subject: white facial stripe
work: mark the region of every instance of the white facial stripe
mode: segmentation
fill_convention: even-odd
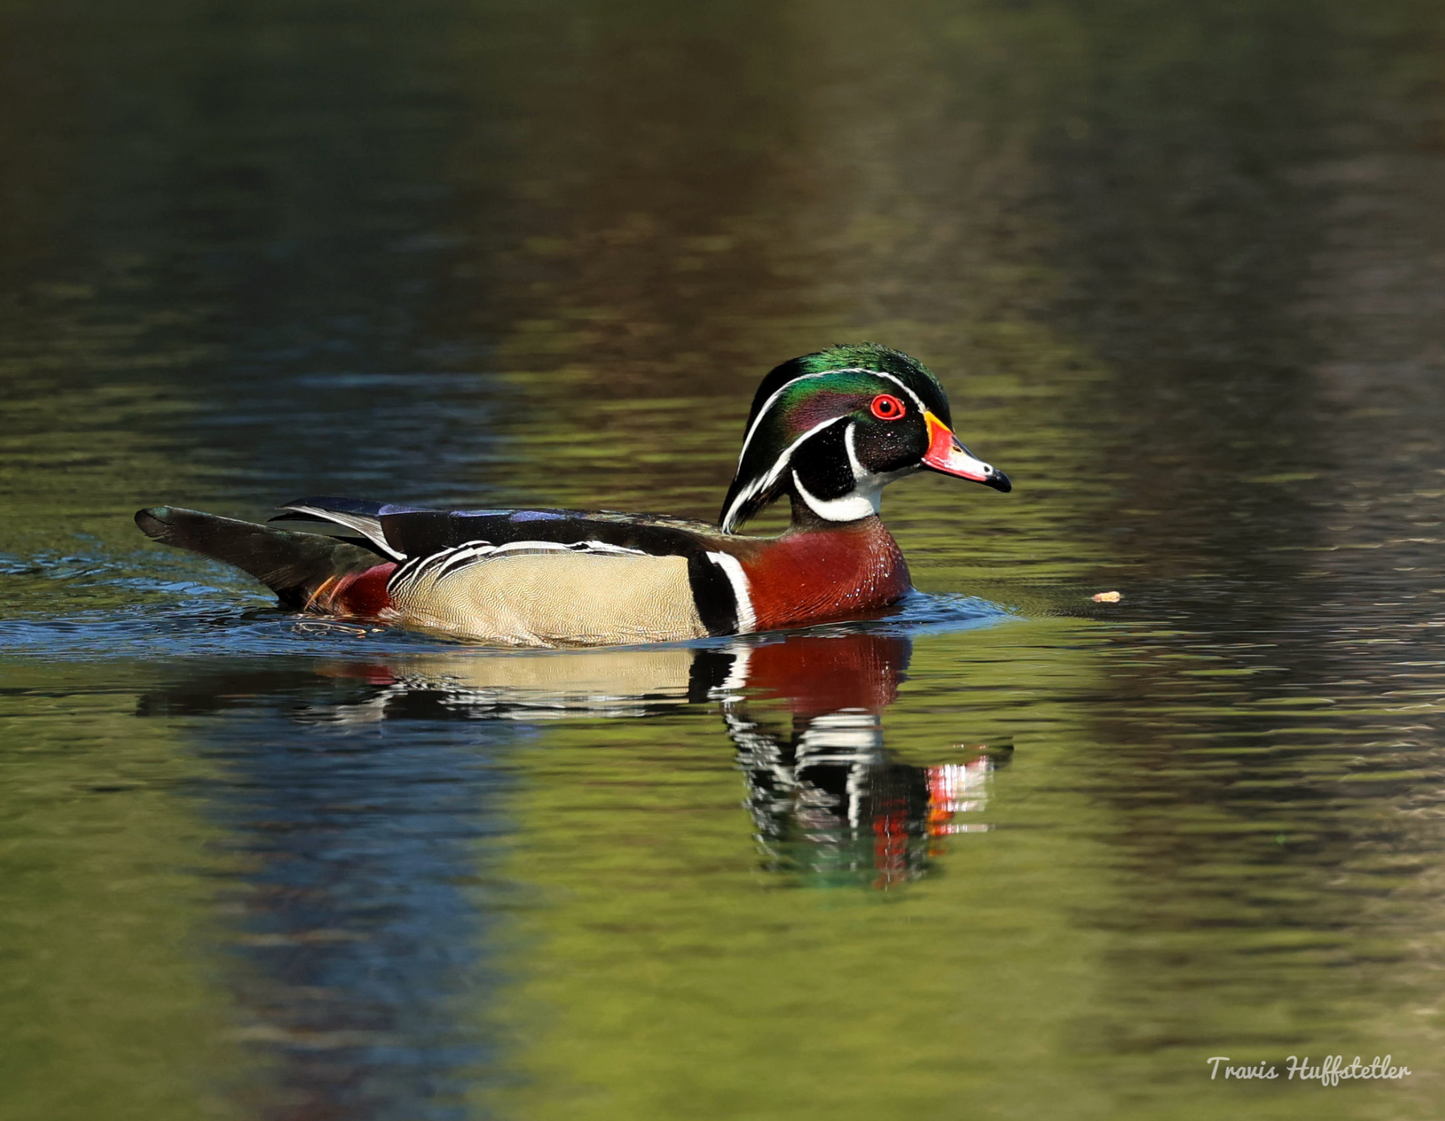
[[[849,503],[852,498],[860,497],[870,505],[873,513],[878,513],[878,493],[885,484],[912,472],[913,468],[885,475],[874,475],[863,468],[857,458],[852,439],[854,426],[850,423],[845,439],[850,462],[859,494],[835,500],[820,500],[808,495],[799,484],[800,493],[819,516],[834,520],[851,520],[864,515],[856,514],[846,517],[833,517],[823,511],[820,506],[834,507],[836,503]],[[731,532],[736,522],[738,511],[757,494],[771,487],[790,465],[792,455],[799,445],[826,427],[843,418],[835,417],[817,424],[791,443],[777,459],[764,477],[753,482],[741,491],[730,506],[720,525],[724,532]],[[787,382],[770,396],[747,431],[739,458],[740,469],[752,438],[764,418],[788,388],[800,381],[842,373],[857,373],[874,376],[893,382],[911,400],[921,416],[927,409],[915,392],[896,376],[886,372],[857,367],[849,367],[802,375]]]
[[[919,411],[920,415],[927,410],[919,397],[906,385],[899,379],[893,375],[884,372],[876,371],[864,371],[887,379],[894,382],[907,394]]]
[[[759,425],[770,410],[788,388],[800,381],[826,376],[831,373],[841,371],[826,371],[822,373],[801,375],[785,383],[776,390],[765,403],[746,432],[739,458],[739,466],[746,453],[751,440]]]
[[[756,616],[751,598],[749,582],[746,574],[737,558],[723,552],[708,552],[707,557],[723,571],[731,584],[735,599],[735,608],[737,619],[737,633],[750,633],[756,629]]]
[[[805,441],[825,428],[837,422],[842,418],[833,417],[822,422],[810,429],[788,446],[774,463],[766,476],[750,485],[741,492],[731,505],[722,523],[723,532],[730,532],[740,507],[755,495],[773,485],[788,466],[793,452]]]
[[[850,466],[856,485],[861,484],[865,478],[873,474],[863,467],[857,455],[855,444],[856,422],[850,422],[846,428],[844,443]]]
[[[856,423],[850,422],[845,433],[845,448],[854,480],[854,491],[869,501],[874,514],[879,513],[882,487],[894,476],[885,476],[873,473],[863,466],[857,455],[855,443]]]
[[[856,424],[850,423],[845,435],[845,447],[855,482],[855,489],[871,501],[876,514],[879,508],[879,497],[883,487],[892,482],[916,472],[920,469],[920,465],[911,465],[892,472],[881,473],[871,472],[863,466],[858,458],[854,441]]]
[[[917,395],[897,377],[889,373],[862,368],[851,368],[832,369],[818,373],[801,375],[785,383],[770,396],[749,427],[744,439],[739,458],[739,467],[746,454],[752,438],[761,422],[787,389],[798,382],[841,373],[857,373],[871,375],[887,379],[897,385],[913,402],[921,414],[925,411],[925,407]]]

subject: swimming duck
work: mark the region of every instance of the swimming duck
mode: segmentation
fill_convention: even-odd
[[[938,379],[917,360],[876,343],[834,347],[785,362],[766,375],[752,402],[737,467],[716,525],[668,516],[554,509],[444,511],[323,496],[291,502],[266,526],[163,505],[138,511],[137,525],[153,539],[226,561],[257,577],[291,608],[341,618],[392,623],[472,641],[524,646],[607,645],[679,640],[788,628],[868,615],[894,604],[911,589],[909,569],[897,544],[878,516],[882,487],[924,468],[1010,491],[1008,476],[972,455],[953,433],[948,402]],[[737,534],[743,523],[783,495],[791,499],[792,525],[776,538]]]

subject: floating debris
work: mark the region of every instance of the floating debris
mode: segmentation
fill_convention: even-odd
[[[1113,590],[1096,593],[1090,598],[1095,602],[1102,603],[1116,603],[1121,601],[1123,597],[1119,591]]]

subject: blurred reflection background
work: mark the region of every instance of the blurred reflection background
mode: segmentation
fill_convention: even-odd
[[[1445,493],[1445,9],[1423,0],[972,0],[863,3],[136,0],[125,6],[0,0],[0,954],[0,1114],[13,1119],[436,1118],[1313,1117],[1437,1117],[1441,1110],[1441,810],[1445,724],[1440,502]],[[917,354],[949,387],[961,436],[1017,482],[1007,498],[923,477],[890,489],[886,511],[924,595],[881,624],[743,643],[595,654],[501,655],[287,618],[241,575],[144,543],[129,514],[161,500],[246,517],[308,492],[440,504],[556,503],[715,517],[757,378],[788,356],[865,337]],[[1209,1082],[1207,1057],[1280,1064],[1291,1054],[1394,1055],[1408,1079],[1342,1088]]]

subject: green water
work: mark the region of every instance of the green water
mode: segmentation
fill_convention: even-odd
[[[115,9],[8,0],[0,20],[0,1115],[8,1121],[234,1118],[454,1119],[1407,1118],[1445,1113],[1441,851],[1445,836],[1445,585],[1438,562],[1445,481],[1445,100],[1442,9],[1425,2],[814,3],[139,2]],[[505,655],[287,616],[241,574],[148,543],[129,521],[136,507],[165,501],[248,518],[305,493],[435,504],[604,506],[716,517],[756,380],[779,360],[865,337],[916,353],[949,387],[959,435],[1016,481],[1009,496],[936,476],[899,482],[884,503],[921,593],[877,624],[651,650]],[[1289,1055],[1407,1065],[1408,1077],[1328,1087],[1286,1078]],[[1217,1055],[1280,1069],[1275,1081],[1209,1079]]]

